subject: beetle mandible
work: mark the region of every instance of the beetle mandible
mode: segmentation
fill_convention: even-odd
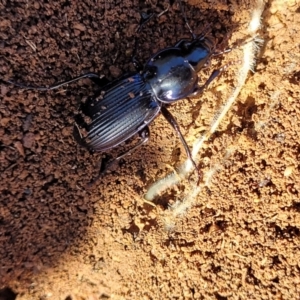
[[[142,138],[135,146],[115,158],[110,163],[118,161],[146,142],[149,138],[149,125],[160,112],[175,130],[183,145],[187,156],[192,163],[198,175],[198,185],[201,178],[200,173],[178,124],[166,106],[184,98],[200,94],[226,67],[215,70],[201,87],[198,83],[199,79],[198,72],[204,67],[208,65],[212,57],[233,50],[229,48],[221,52],[216,52],[216,43],[203,34],[197,37],[191,29],[184,13],[181,0],[178,0],[179,5],[186,25],[192,36],[191,40],[184,39],[177,42],[174,46],[163,49],[152,56],[144,66],[137,62],[133,54],[133,62],[138,72],[126,74],[111,82],[94,73],[88,73],[54,85],[49,87],[36,87],[19,84],[12,81],[5,81],[23,88],[45,91],[52,90],[84,78],[88,78],[98,85],[99,89],[80,106],[80,113],[75,118],[73,134],[76,141],[81,145],[94,152],[103,152],[111,149],[130,139],[137,134]],[[154,15],[143,15],[139,30]]]

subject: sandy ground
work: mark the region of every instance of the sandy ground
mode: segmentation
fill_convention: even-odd
[[[124,160],[119,167],[98,181],[91,190],[85,187],[97,174],[102,154],[92,154],[77,145],[72,136],[73,118],[81,100],[92,92],[93,87],[87,79],[49,93],[25,90],[2,83],[0,106],[0,300],[27,299],[84,300],[111,299],[300,299],[300,181],[299,176],[300,140],[299,67],[300,0],[275,0],[266,2],[259,34],[265,40],[257,55],[255,73],[250,72],[244,87],[218,129],[198,152],[199,168],[206,177],[214,171],[208,183],[201,182],[199,191],[189,206],[175,215],[174,204],[183,203],[193,192],[194,177],[162,192],[150,203],[144,201],[144,196],[151,184],[179,167],[185,159],[185,153],[177,137],[161,115],[151,125],[151,141]],[[37,85],[47,85],[90,71],[105,75],[111,80],[132,69],[130,58],[139,17],[138,10],[144,6],[158,12],[166,8],[169,1],[83,1],[2,1],[0,5],[0,75],[2,79]],[[207,130],[214,116],[234,88],[242,54],[240,48],[213,61],[211,67],[200,74],[202,83],[213,70],[231,61],[236,61],[200,98],[180,101],[170,107],[190,145]],[[189,0],[185,8],[192,27],[198,35],[205,26],[211,27],[211,35],[220,42],[227,35],[229,45],[244,38],[254,1],[203,1]],[[138,58],[144,62],[154,53],[190,35],[174,2],[167,13],[147,25],[141,36]],[[121,150],[117,149],[109,153],[116,155]]]

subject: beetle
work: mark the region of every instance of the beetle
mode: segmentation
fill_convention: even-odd
[[[171,125],[179,137],[187,155],[198,174],[198,185],[201,178],[200,173],[178,124],[166,106],[185,98],[201,94],[204,90],[225,68],[214,70],[205,83],[200,87],[198,72],[209,64],[212,57],[232,50],[231,49],[221,52],[216,52],[216,42],[202,34],[197,37],[192,31],[185,16],[181,0],[178,0],[185,23],[192,35],[191,40],[183,39],[177,42],[174,46],[163,49],[151,56],[144,66],[136,61],[134,54],[132,59],[137,71],[123,75],[114,81],[110,82],[105,78],[93,73],[88,73],[54,85],[49,87],[36,87],[19,84],[12,81],[7,82],[23,88],[49,91],[84,78],[88,78],[98,85],[99,89],[80,106],[79,114],[75,116],[73,134],[76,141],[82,146],[93,152],[103,152],[111,149],[139,134],[141,140],[134,146],[114,159],[110,163],[118,161],[146,142],[150,137],[149,124],[161,113]],[[154,15],[143,15],[139,29]],[[105,170],[109,169],[108,165]]]

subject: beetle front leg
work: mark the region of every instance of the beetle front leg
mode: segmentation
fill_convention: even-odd
[[[132,52],[131,59],[131,61],[138,72],[141,72],[143,68],[143,65],[139,62],[137,58],[136,58],[139,39],[138,37],[135,37],[134,48]],[[136,31],[137,34],[139,34],[142,30],[145,24],[149,22],[155,15],[156,14],[152,13],[141,12],[140,14],[141,18],[140,23]]]
[[[158,13],[152,13],[154,12],[149,13],[145,12],[140,12],[141,19],[140,22],[139,27],[138,27],[136,32],[139,33],[140,33],[144,25],[147,23],[154,17],[158,18],[168,11],[170,6],[169,5],[166,9],[157,14]]]
[[[165,106],[161,106],[161,111],[163,115],[173,128],[179,137],[184,147],[186,154],[188,158],[192,163],[194,167],[197,172],[198,178],[197,185],[199,185],[202,175],[199,170],[195,162],[192,157],[190,150],[185,140],[185,139],[180,130],[180,128],[172,114],[169,112]]]
[[[140,12],[140,14],[141,18],[140,23],[136,31],[137,34],[139,34],[142,30],[145,24],[147,24],[151,19],[155,17],[158,18],[162,15],[169,10],[169,5],[166,9],[158,14],[154,13]],[[136,57],[139,39],[138,37],[135,37],[135,42],[133,51],[131,57],[131,61],[138,72],[141,72],[143,69],[143,65],[138,61]]]
[[[198,37],[196,35],[191,28],[189,24],[185,13],[184,10],[182,3],[182,2],[183,1],[179,0],[178,1],[182,15],[184,21],[186,25],[192,36],[193,41],[194,40]]]
[[[123,158],[128,155],[129,155],[135,150],[144,144],[149,140],[150,135],[150,131],[148,126],[146,126],[140,131],[139,132],[139,136],[141,137],[141,141],[140,141],[134,146],[128,150],[121,154],[117,157],[103,164],[101,162],[99,175],[90,183],[89,183],[88,187],[90,187],[95,184],[95,182],[109,170],[113,165],[117,163]]]
[[[214,70],[210,76],[205,83],[201,86],[197,86],[195,90],[192,95],[192,96],[196,96],[200,94],[208,87],[211,82],[215,79],[230,66],[236,63],[236,61],[234,62],[228,63],[228,64],[219,69]]]

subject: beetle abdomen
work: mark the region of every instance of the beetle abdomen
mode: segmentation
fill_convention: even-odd
[[[81,107],[81,114],[75,118],[78,126],[83,128],[83,132],[77,132],[77,139],[79,134],[81,135],[79,143],[94,151],[103,151],[114,147],[127,140],[142,129],[153,120],[160,110],[160,104],[154,98],[150,87],[139,74],[131,74],[109,84],[99,90],[94,96],[89,98]],[[75,129],[75,133],[80,130],[77,125]]]

